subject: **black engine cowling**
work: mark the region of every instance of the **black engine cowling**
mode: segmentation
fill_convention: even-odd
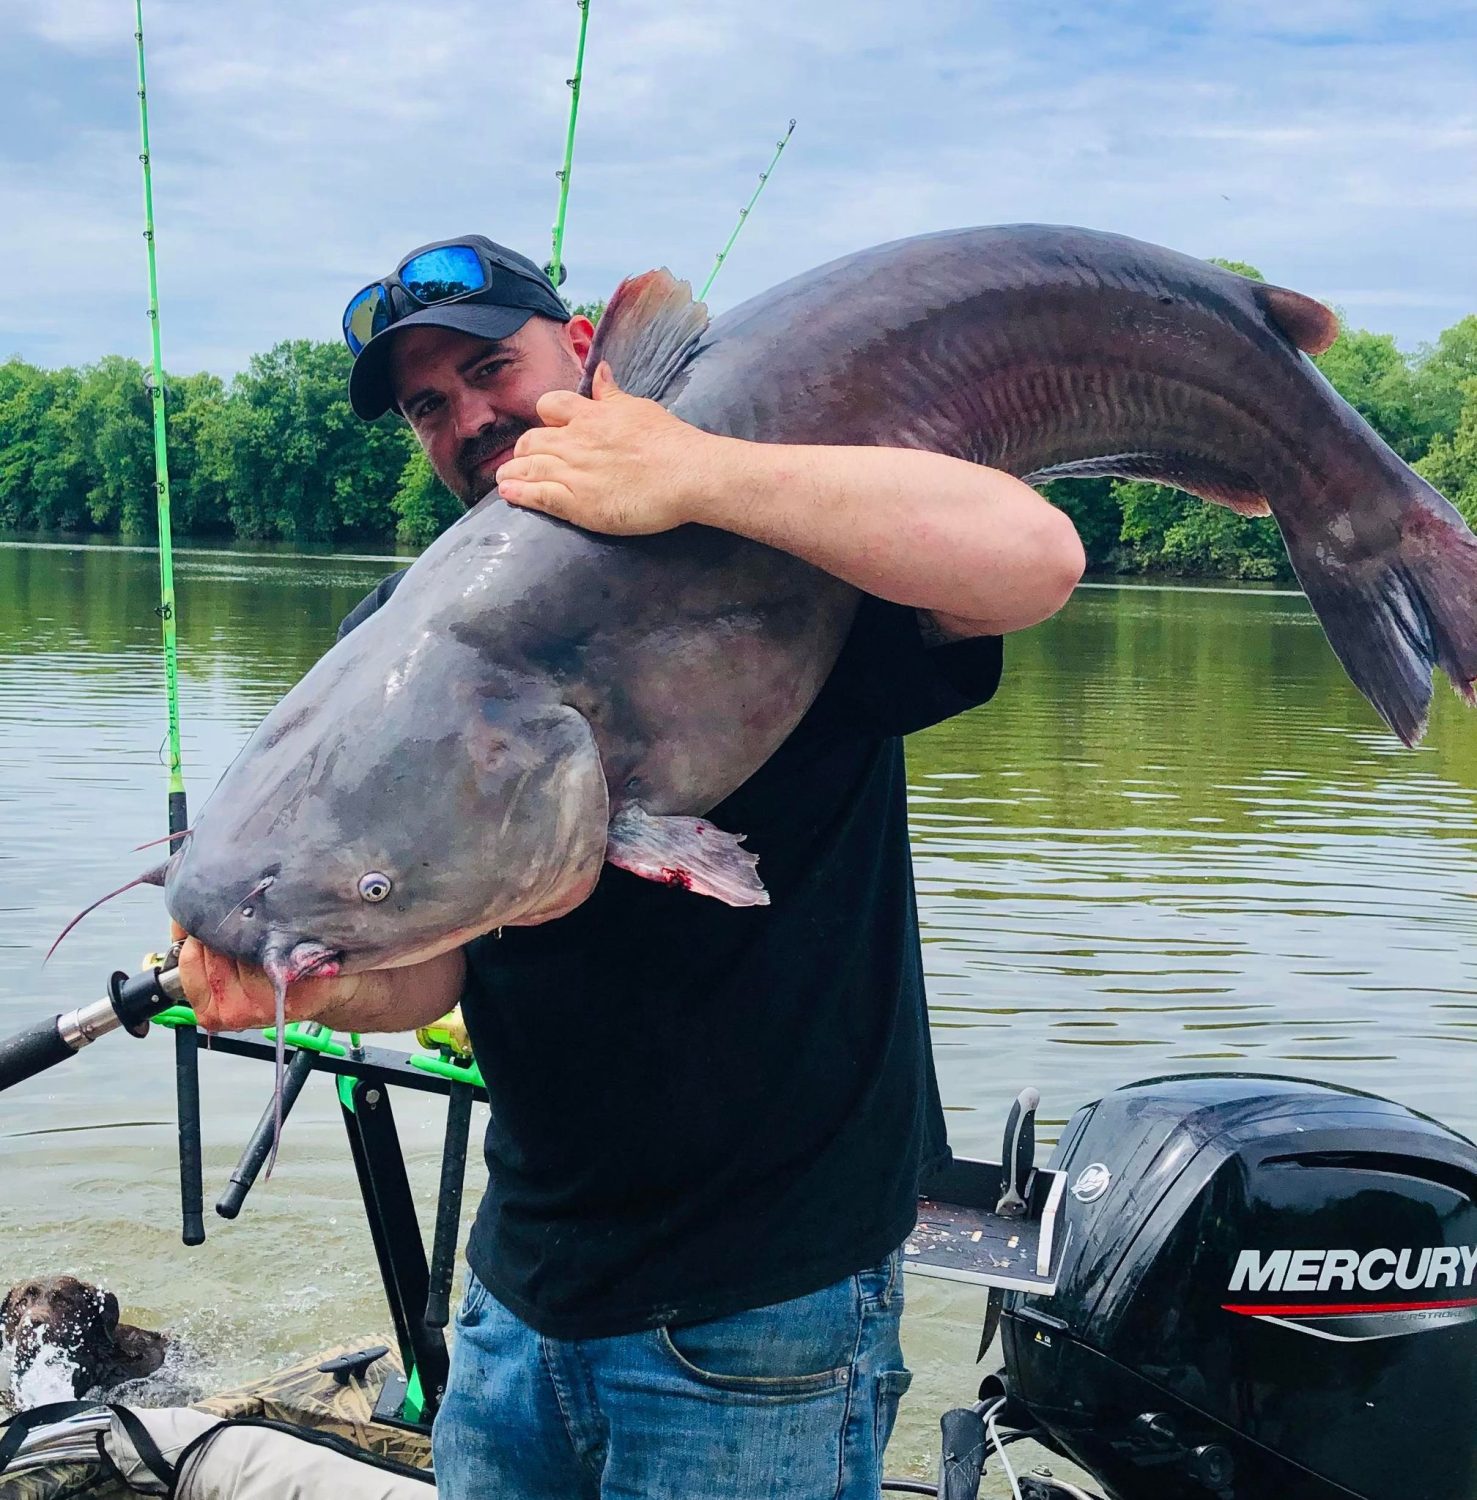
[[[1055,1296],[1009,1294],[1002,1325],[1008,1389],[1059,1446],[1121,1500],[1256,1500],[1477,1500],[1477,1146],[1439,1124],[1389,1101],[1308,1081],[1235,1075],[1198,1075],[1145,1081],[1117,1091],[1073,1116],[1050,1163],[1068,1173],[1067,1241]]]

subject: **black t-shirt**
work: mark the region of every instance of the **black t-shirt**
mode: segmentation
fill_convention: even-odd
[[[949,1156],[928,1033],[906,808],[902,736],[990,699],[999,683],[1002,643],[995,637],[926,647],[913,610],[865,597],[837,664],[811,710],[770,760],[708,816],[717,826],[746,836],[772,904],[741,910],[607,866],[593,895],[572,913],[540,927],[508,928],[470,943],[463,1013],[493,1106],[485,1147],[490,1180],[467,1247],[470,1266],[497,1298],[544,1335],[580,1339],[700,1320],[804,1295],[884,1258],[914,1227],[919,1179]],[[390,596],[397,574],[352,612],[340,632],[351,629]]]

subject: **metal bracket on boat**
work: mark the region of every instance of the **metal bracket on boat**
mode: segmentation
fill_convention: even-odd
[[[916,1274],[988,1288],[976,1362],[984,1358],[999,1331],[1006,1292],[1026,1292],[1049,1297],[1055,1292],[1068,1236],[1063,1207],[1066,1197],[1066,1173],[1036,1169],[1036,1112],[1042,1101],[1036,1089],[1022,1089],[1006,1119],[1002,1164],[957,1157],[929,1181],[924,1196],[918,1200],[918,1225],[903,1247],[903,1265]]]
[[[1066,1173],[1034,1168],[1034,1116],[1041,1100],[1038,1091],[1028,1087],[1015,1100],[1006,1123],[1003,1164],[956,1158],[930,1180],[919,1202],[918,1224],[904,1246],[904,1267],[918,1274],[984,1286],[989,1290],[976,1360],[983,1360],[998,1330],[1006,1291],[1022,1291],[1045,1297],[1054,1293],[1067,1237],[1064,1215]]]
[[[904,1266],[920,1274],[994,1288],[1048,1295],[1055,1291],[1065,1240],[1063,1217],[1066,1177],[1062,1171],[1037,1170],[1031,1178],[1022,1218],[1002,1216],[996,1209],[1006,1172],[997,1163],[957,1158],[930,1180],[920,1201],[918,1224],[904,1245]]]

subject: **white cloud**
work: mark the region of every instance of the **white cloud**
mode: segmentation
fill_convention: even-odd
[[[26,0],[9,0],[0,9],[0,18],[11,18],[16,26],[28,26],[38,36],[61,47],[77,51],[101,51],[112,45],[118,34],[122,10],[115,0],[67,0],[61,4],[39,6]],[[131,17],[128,29],[132,31]]]
[[[1376,307],[1434,309],[1446,314],[1464,315],[1475,310],[1470,303],[1457,296],[1442,297],[1401,288],[1361,288],[1351,289],[1333,288],[1322,294],[1330,304],[1338,306],[1355,305],[1372,308]]]
[[[714,289],[719,309],[813,264],[872,242],[961,223],[1045,220],[1116,229],[1199,253],[1236,256],[1314,294],[1337,293],[1350,315],[1416,343],[1477,303],[1469,249],[1477,229],[1476,20],[1458,0],[1427,0],[1417,14],[1368,0],[1176,0],[1079,6],[945,0],[904,10],[880,0],[593,1],[566,250],[573,297],[607,295],[621,275],[661,263],[700,282],[792,114],[800,120],[791,145]],[[146,0],[166,356],[173,367],[230,370],[283,336],[333,337],[346,295],[418,242],[479,228],[542,259],[548,254],[578,16],[573,0],[430,0],[414,9],[380,0],[329,6],[270,0]],[[0,352],[71,361],[146,349],[131,7],[119,0],[0,0]]]

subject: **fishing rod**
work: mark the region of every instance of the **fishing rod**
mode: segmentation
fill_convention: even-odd
[[[581,90],[583,63],[588,21],[590,0],[576,0],[581,15],[574,76],[566,81],[571,93],[565,150],[562,167],[556,174],[561,184],[556,221],[553,227],[552,256],[546,269],[549,278],[556,288],[561,285],[567,273],[563,263],[563,243],[577,119]]]
[[[168,825],[172,851],[189,824],[183,778],[178,699],[176,622],[166,420],[166,396],[162,356],[145,63],[142,0],[135,0],[138,93],[149,293],[152,375],[149,385],[153,423],[160,576],[160,603],[168,724]]]
[[[778,141],[774,155],[766,169],[760,173],[758,184],[746,206],[740,210],[738,220],[728,240],[718,254],[714,265],[697,297],[700,301],[705,299],[719,271],[722,267],[758,198],[779,160],[795,129],[796,119],[791,117],[785,136]]]
[[[184,1002],[180,972],[162,961],[131,976],[119,970],[112,975],[104,998],[35,1023],[0,1041],[0,1092],[65,1061],[90,1043],[121,1028],[138,1038],[147,1034],[152,1019],[171,1006]]]
[[[143,21],[143,0],[135,0],[139,115],[149,293],[151,376],[149,386],[153,423],[160,591],[159,615],[162,629],[168,732],[168,776],[167,821],[171,853],[178,848],[189,825],[186,792],[183,779],[178,696],[177,646],[166,415],[166,392],[162,355]],[[198,1066],[198,1031],[192,1027],[175,1031],[176,1084],[178,1108],[183,1242],[189,1246],[204,1242],[202,1160],[200,1130]],[[71,1051],[82,1042],[66,1041]]]

